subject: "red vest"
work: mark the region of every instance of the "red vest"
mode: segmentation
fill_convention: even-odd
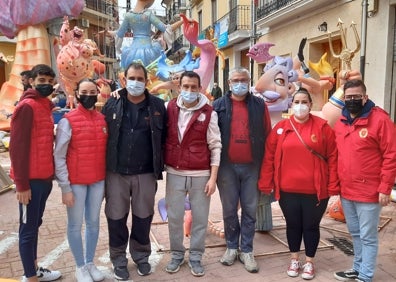
[[[178,118],[180,109],[176,104],[176,99],[174,99],[169,102],[167,109],[168,116],[166,145],[165,152],[165,164],[171,166],[176,169],[185,170],[203,170],[210,169],[210,150],[208,149],[207,138],[207,131],[210,120],[211,119],[212,107],[207,104],[198,110],[194,111],[193,115],[187,126],[181,144],[178,139]]]
[[[53,148],[54,136],[54,125],[51,107],[49,98],[39,98],[37,99],[23,99],[20,103],[25,103],[30,105],[33,110],[33,120],[31,132],[30,160],[29,169],[29,179],[49,179],[53,177],[54,173]]]
[[[103,115],[95,110],[87,110],[80,105],[76,109],[65,115],[71,126],[72,134],[68,149],[66,160],[69,174],[69,179],[71,184],[91,184],[105,179],[105,159],[107,140],[108,135],[106,122]]]

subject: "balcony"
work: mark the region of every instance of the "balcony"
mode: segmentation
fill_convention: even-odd
[[[190,0],[190,3],[192,7],[199,4],[203,2],[203,0]]]
[[[329,5],[334,1],[320,0],[274,0],[267,3],[263,4],[257,7],[256,13],[257,25],[257,30],[266,28],[288,22],[293,19],[317,10]]]
[[[175,19],[175,18],[178,19],[180,14],[186,14],[186,12],[188,9],[187,3],[186,0],[177,0],[167,5],[167,17],[169,21],[171,21]]]
[[[190,44],[188,40],[186,39],[185,38],[183,34],[182,33],[172,44],[172,48],[171,53],[173,54],[177,52],[183,52],[189,49],[190,49]]]
[[[228,19],[228,46],[233,45],[242,41],[250,37],[251,33],[251,5],[239,5],[234,8],[227,14],[221,18],[215,23],[221,23],[223,20]]]

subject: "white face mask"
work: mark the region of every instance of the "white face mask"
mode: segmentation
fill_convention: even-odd
[[[139,96],[143,94],[145,89],[145,84],[146,83],[135,80],[127,80],[127,84],[126,87],[128,94],[130,94],[132,96]]]
[[[198,99],[199,93],[200,92],[193,92],[182,90],[180,93],[181,96],[183,101],[186,103],[190,104],[194,102]]]
[[[309,113],[310,109],[309,108],[306,104],[293,104],[292,109],[294,113],[294,114],[297,118],[302,119],[306,117]]]
[[[232,93],[237,96],[243,96],[248,92],[249,88],[248,83],[237,82],[239,83],[234,83],[230,86],[232,86]]]

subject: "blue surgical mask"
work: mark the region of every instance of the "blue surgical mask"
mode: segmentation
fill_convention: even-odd
[[[248,83],[245,83],[239,82],[237,83],[233,83],[232,86],[232,93],[237,96],[244,96],[248,91]]]
[[[180,94],[182,98],[182,100],[186,103],[191,103],[195,102],[198,98],[199,94],[199,92],[193,92],[182,90],[181,90]]]
[[[143,94],[145,90],[145,83],[140,81],[134,80],[127,80],[127,83],[126,88],[128,93],[132,96],[139,96]]]

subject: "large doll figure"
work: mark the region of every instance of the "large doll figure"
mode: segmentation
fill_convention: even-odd
[[[159,57],[164,48],[159,41],[152,40],[151,35],[151,25],[153,25],[164,34],[164,38],[169,46],[171,43],[171,32],[181,25],[180,21],[175,23],[172,25],[166,25],[149,10],[148,9],[154,2],[154,0],[138,0],[134,8],[126,14],[121,26],[116,33],[116,44],[117,52],[121,54],[121,68],[125,69],[133,61],[141,60],[144,66],[147,66]],[[121,50],[122,41],[125,34],[129,29],[133,32],[133,40],[131,46],[126,46]]]

